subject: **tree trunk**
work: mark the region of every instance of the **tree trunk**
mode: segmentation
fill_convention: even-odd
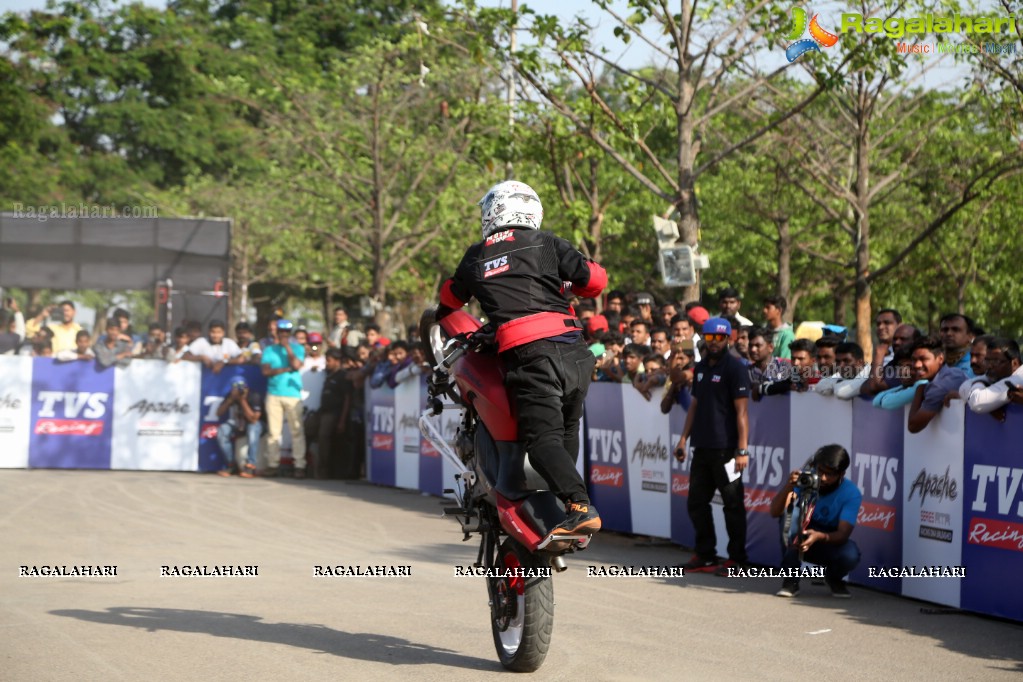
[[[785,298],[788,303],[788,307],[784,313],[783,320],[789,323],[793,321],[796,301],[792,300],[791,279],[792,238],[790,225],[788,216],[775,220],[778,233],[778,238],[776,242],[776,247],[778,263],[777,286],[777,294]]]

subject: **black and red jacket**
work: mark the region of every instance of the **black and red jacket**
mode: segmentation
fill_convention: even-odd
[[[492,234],[486,239],[471,246],[464,255],[453,276],[441,285],[439,317],[465,305],[473,296],[478,300],[489,321],[496,327],[499,352],[536,340],[563,335],[577,326],[563,291],[564,282],[572,282],[572,294],[593,299],[599,295],[607,284],[607,274],[600,265],[588,259],[566,240],[546,231],[523,228],[512,228]]]

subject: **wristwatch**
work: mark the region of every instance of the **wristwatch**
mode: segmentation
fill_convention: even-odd
[[[748,449],[738,449],[736,452],[736,456],[744,456],[748,457],[749,453]]]

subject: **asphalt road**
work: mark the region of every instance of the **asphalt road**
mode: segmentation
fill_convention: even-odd
[[[361,483],[224,479],[213,475],[124,472],[0,470],[0,680],[392,680],[480,680],[505,675],[492,648],[484,578],[454,576],[455,567],[474,561],[476,545],[462,542],[454,521],[440,518],[439,499]],[[570,559],[570,570],[554,577],[557,603],[552,649],[537,680],[755,679],[960,680],[1019,679],[1023,668],[1023,626],[970,615],[922,613],[928,605],[854,587],[852,601],[834,600],[825,586],[805,585],[797,600],[776,599],[777,579],[732,579],[696,574],[679,579],[586,577],[586,565],[673,565],[689,558],[679,549],[637,538],[604,533],[586,551]],[[361,578],[313,576],[315,565],[411,566],[411,576]],[[19,577],[20,566],[116,565],[116,577]],[[255,577],[160,577],[161,566],[259,566]]]

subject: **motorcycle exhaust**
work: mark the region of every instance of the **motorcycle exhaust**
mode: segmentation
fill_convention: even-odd
[[[563,557],[559,555],[552,558],[551,565],[555,572],[564,572],[568,567]]]

